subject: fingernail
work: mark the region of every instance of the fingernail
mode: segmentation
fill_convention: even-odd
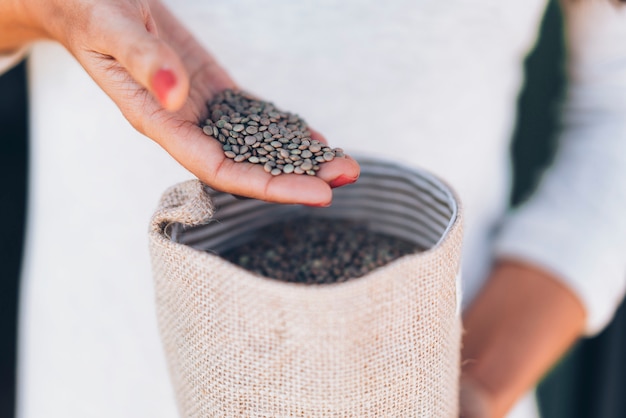
[[[168,95],[171,90],[176,84],[176,78],[172,71],[168,69],[160,69],[154,74],[152,81],[152,85],[154,90],[157,97],[161,103],[165,103]]]
[[[341,187],[342,186],[355,182],[356,179],[343,175],[341,175],[334,180],[330,182],[330,186],[333,188]]]

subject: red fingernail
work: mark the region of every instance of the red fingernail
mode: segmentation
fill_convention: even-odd
[[[330,182],[330,187],[335,188],[340,187],[354,182],[356,179],[343,175],[341,175],[334,180]]]
[[[160,102],[165,103],[169,92],[176,84],[176,78],[172,71],[168,69],[159,69],[153,77],[152,84],[154,90]]]

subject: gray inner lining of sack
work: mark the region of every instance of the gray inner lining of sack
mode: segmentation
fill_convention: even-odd
[[[279,205],[253,200],[239,200],[229,194],[208,190],[216,208],[213,220],[204,225],[191,227],[176,223],[169,226],[171,240],[202,250],[219,254],[254,239],[257,230],[270,224],[304,216],[365,221],[371,231],[398,237],[413,243],[423,250],[431,249],[443,239],[456,218],[458,207],[453,194],[446,185],[430,174],[417,170],[405,168],[394,164],[372,160],[360,159],[361,173],[359,180],[354,184],[335,189],[331,208],[314,208],[297,205]]]

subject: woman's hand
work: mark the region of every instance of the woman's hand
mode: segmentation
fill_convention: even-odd
[[[180,163],[205,183],[216,189],[242,196],[283,203],[299,203],[311,205],[328,205],[332,198],[331,187],[347,184],[355,181],[359,174],[358,164],[350,158],[339,158],[323,165],[316,177],[297,175],[270,176],[260,165],[235,163],[225,157],[219,142],[205,135],[199,125],[206,115],[206,103],[216,93],[227,88],[237,88],[235,83],[209,53],[203,48],[159,1],[141,0],[14,0],[13,13],[20,17],[20,33],[30,34],[30,38],[45,37],[59,41],[71,52],[95,81],[117,105],[135,128],[155,141]]]

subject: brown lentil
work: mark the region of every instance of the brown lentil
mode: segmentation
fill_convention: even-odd
[[[214,138],[222,143],[225,156],[236,162],[245,162],[255,164],[260,164],[280,157],[285,164],[270,171],[272,175],[287,173],[315,175],[322,164],[345,156],[342,149],[332,149],[312,138],[306,122],[297,115],[277,109],[274,104],[257,99],[245,92],[232,90],[224,90],[207,103],[209,117],[204,122],[202,129],[205,134]],[[301,158],[306,159],[299,170],[294,169],[293,163]],[[248,148],[244,151],[239,151],[233,147],[237,145]],[[225,147],[233,144],[232,148]]]
[[[254,238],[250,242],[230,250],[221,255],[226,259],[256,274],[282,281],[315,284],[336,283],[359,277],[400,257],[421,251],[417,246],[399,238],[374,232],[368,229],[366,223],[360,221],[302,217],[274,224],[257,231]]]

